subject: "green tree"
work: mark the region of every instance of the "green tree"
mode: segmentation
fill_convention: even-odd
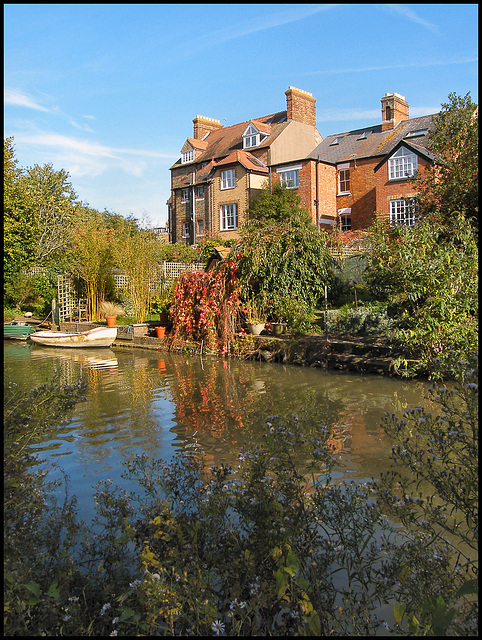
[[[470,224],[461,214],[452,220],[450,235],[445,227],[435,224],[427,218],[423,218],[413,227],[398,226],[394,227],[379,226],[373,228],[369,241],[369,250],[366,255],[367,261],[366,280],[369,290],[378,300],[387,302],[398,321],[392,338],[408,355],[419,359],[431,369],[435,358],[447,358],[451,351],[464,358],[477,349],[478,310],[478,249],[474,231]]]
[[[114,230],[106,228],[101,213],[91,209],[88,214],[83,218],[82,223],[72,229],[72,255],[71,270],[73,274],[78,276],[85,285],[87,296],[87,312],[90,319],[94,321],[100,318],[100,304],[104,300],[111,276],[111,271],[114,263],[113,259],[112,246]]]
[[[5,283],[11,282],[22,270],[26,269],[35,255],[36,247],[34,203],[28,192],[25,174],[18,166],[13,143],[13,138],[6,138],[4,142],[4,279]]]
[[[150,299],[151,295],[150,286],[157,274],[158,258],[157,248],[158,242],[154,235],[148,230],[140,230],[135,233],[131,233],[131,227],[127,222],[115,231],[115,241],[113,245],[115,261],[117,265],[128,278],[128,291],[134,311],[135,321],[139,323],[143,323],[150,306]]]
[[[297,194],[276,184],[271,194],[267,186],[250,210],[248,220],[241,231],[242,237],[232,250],[232,255],[239,255],[237,274],[242,284],[245,300],[256,299],[266,301],[272,309],[293,305],[308,315],[314,310],[323,292],[324,285],[328,283],[331,259],[326,247],[325,236],[319,233],[308,214],[300,205],[300,199]]]
[[[43,166],[36,165],[26,171],[26,177],[27,189],[34,204],[35,218],[34,222],[36,234],[36,262],[43,265],[56,260],[59,254],[64,253],[69,244],[70,234],[81,208],[77,202],[77,196],[69,180],[69,174],[64,170],[55,171],[50,163]]]
[[[470,93],[461,98],[452,92],[448,97],[450,102],[442,104],[441,112],[434,119],[434,127],[429,136],[428,148],[435,158],[435,164],[415,177],[414,182],[419,193],[418,199],[420,213],[439,223],[448,224],[455,218],[457,213],[461,213],[477,227],[478,217],[478,106],[471,101]]]

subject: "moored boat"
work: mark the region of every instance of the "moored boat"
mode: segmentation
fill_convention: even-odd
[[[117,335],[117,327],[98,327],[82,332],[72,333],[53,331],[40,331],[30,334],[29,339],[35,343],[46,346],[74,348],[93,347],[110,347],[114,341]]]
[[[9,339],[26,340],[31,333],[36,329],[26,324],[4,324],[4,339]]]

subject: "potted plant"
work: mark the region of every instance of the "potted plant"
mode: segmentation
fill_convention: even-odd
[[[100,306],[101,313],[106,317],[107,326],[115,326],[117,316],[121,316],[125,313],[124,309],[120,304],[112,302],[107,301],[103,301]]]
[[[160,294],[152,297],[151,304],[151,313],[159,313],[161,322],[166,323],[169,321],[169,310],[173,303],[174,299],[174,291],[175,283],[173,282],[166,287]]]
[[[290,305],[290,300],[285,296],[276,295],[273,300],[270,317],[271,319],[271,328],[273,335],[278,336],[284,332],[286,328],[286,315]]]
[[[265,327],[266,321],[266,315],[265,306],[262,301],[253,298],[246,302],[246,319],[248,330],[254,335],[259,335]]]

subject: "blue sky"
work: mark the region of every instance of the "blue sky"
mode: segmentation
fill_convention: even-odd
[[[55,170],[65,169],[80,200],[94,208],[134,216],[152,227],[166,223],[167,201],[170,195],[170,167],[179,157],[185,138],[192,135],[192,119],[198,114],[218,119],[226,126],[286,109],[285,92],[290,85],[311,92],[316,99],[317,127],[322,136],[380,123],[380,100],[386,92],[399,92],[409,101],[411,117],[436,113],[452,91],[461,96],[470,92],[473,101],[478,103],[478,6],[474,4],[58,4],[4,4],[4,78],[5,82],[4,137],[13,136],[17,158],[22,168],[51,163]]]

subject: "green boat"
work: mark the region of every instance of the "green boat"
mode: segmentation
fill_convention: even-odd
[[[30,334],[35,331],[35,328],[29,325],[15,324],[4,324],[4,339],[27,340]]]

